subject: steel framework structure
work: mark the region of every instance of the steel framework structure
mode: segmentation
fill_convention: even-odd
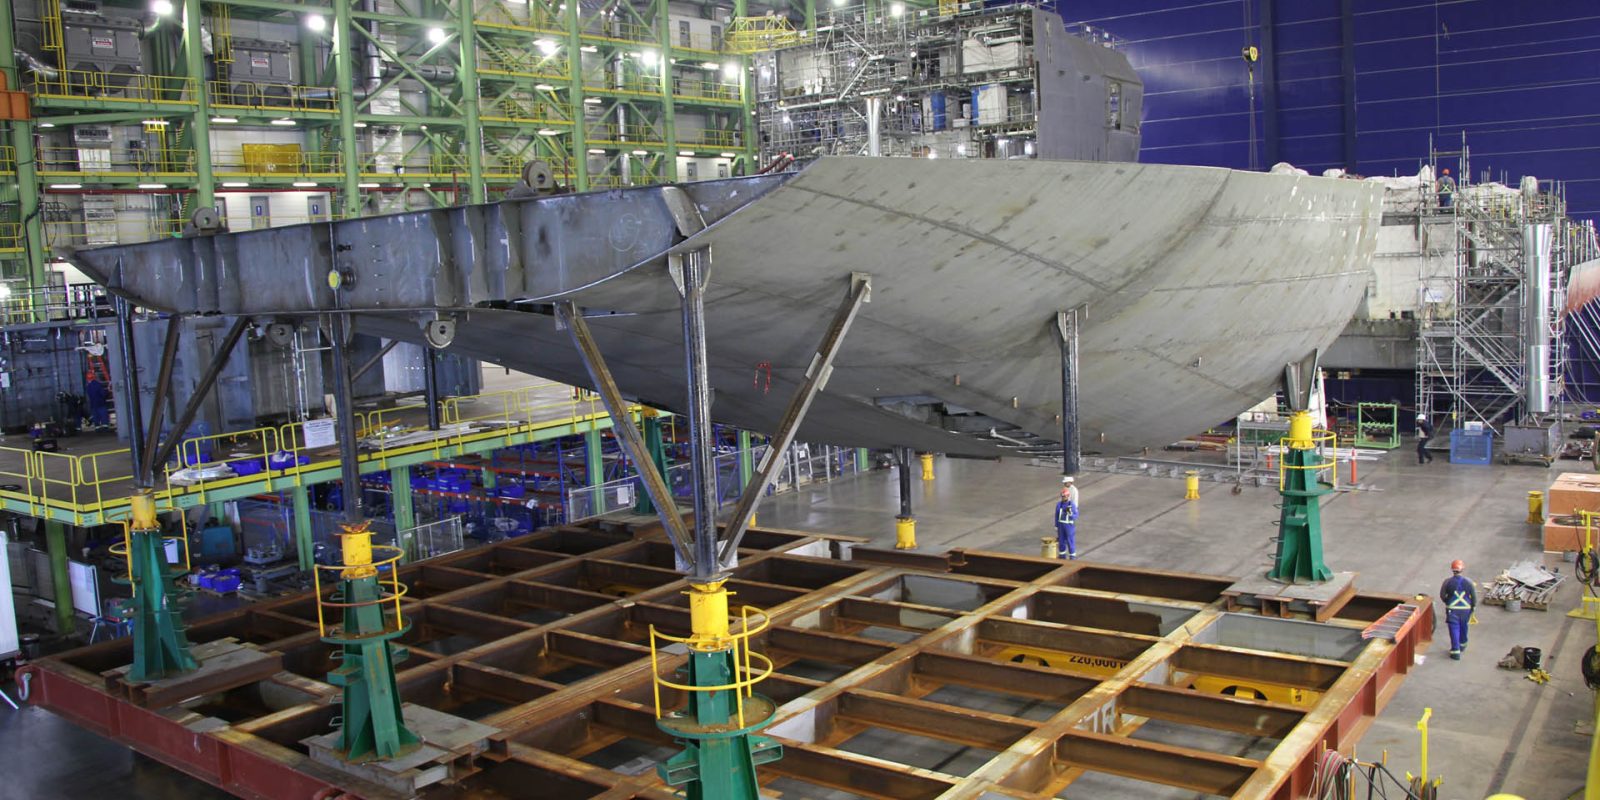
[[[973,551],[936,555],[869,549],[853,539],[752,528],[727,585],[740,602],[765,607],[772,623],[752,644],[778,667],[761,689],[780,706],[768,734],[782,745],[785,757],[758,770],[765,791],[802,794],[825,789],[871,798],[1032,797],[1115,786],[1150,797],[1175,790],[1249,798],[1303,797],[1323,748],[1350,749],[1432,637],[1431,613],[1404,614],[1411,598],[1357,593],[1324,624],[1230,610],[1224,578]],[[410,659],[396,677],[408,714],[460,719],[487,731],[415,768],[445,777],[457,793],[538,787],[543,797],[671,798],[673,793],[649,767],[679,749],[654,723],[649,633],[687,634],[691,615],[672,549],[657,526],[642,528],[563,527],[401,568]],[[342,791],[369,798],[404,797],[404,792],[313,760],[302,742],[325,732],[338,710],[339,689],[324,682],[333,649],[318,639],[315,598],[307,594],[212,617],[189,629],[202,651],[241,647],[257,655],[236,668],[161,684],[127,685],[116,669],[130,658],[125,639],[37,661],[23,670],[32,702],[245,798],[274,798]],[[660,676],[672,676],[687,656],[661,652]],[[660,705],[670,712],[686,703],[683,693],[664,688]],[[1399,607],[1406,622],[1394,631],[1374,624]]]

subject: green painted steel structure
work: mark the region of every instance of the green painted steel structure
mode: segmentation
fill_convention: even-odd
[[[159,529],[130,532],[128,556],[132,575],[135,613],[133,620],[134,657],[127,678],[134,682],[147,682],[194,670],[199,666],[190,651],[182,620],[182,604],[176,582],[182,571],[175,565],[168,565],[165,550],[165,538]]]
[[[1333,573],[1324,563],[1320,514],[1321,498],[1333,491],[1318,480],[1317,466],[1323,457],[1315,449],[1289,446],[1283,450],[1284,468],[1280,492],[1281,498],[1280,533],[1274,566],[1267,576],[1271,579],[1290,583],[1309,583],[1329,580]]]

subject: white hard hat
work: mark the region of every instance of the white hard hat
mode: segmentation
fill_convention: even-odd
[[[1066,476],[1062,478],[1062,484],[1070,484],[1075,482],[1075,478],[1071,476]]]
[[[1419,421],[1426,421],[1427,417],[1425,414],[1421,414],[1419,413],[1416,418]]]

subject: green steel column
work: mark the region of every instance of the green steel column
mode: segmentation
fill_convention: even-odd
[[[459,26],[461,70],[458,77],[461,82],[466,129],[464,138],[466,144],[470,203],[479,204],[488,201],[483,172],[483,134],[480,119],[480,87],[476,59],[478,45],[475,24],[475,8],[472,0],[457,0],[457,21]]]
[[[1317,449],[1310,414],[1299,410],[1291,418],[1287,446],[1281,455],[1283,466],[1280,489],[1281,507],[1278,545],[1273,569],[1267,575],[1271,579],[1288,583],[1311,583],[1329,580],[1333,574],[1324,562],[1320,516],[1320,501],[1333,490],[1320,482],[1318,470],[1326,458]]]
[[[480,476],[482,488],[491,491],[497,487],[497,475],[491,467],[485,466],[480,469]]]
[[[643,437],[651,460],[660,474],[667,477],[669,465],[663,437],[663,426],[660,416],[652,412],[644,418]],[[645,492],[640,492],[635,511],[640,514],[654,514],[656,510],[654,504]],[[667,483],[670,487],[670,478]]]
[[[661,53],[659,61],[661,82],[662,106],[665,148],[663,175],[665,181],[674,182],[678,181],[677,164],[679,145],[676,133],[675,108],[673,93],[672,27],[670,23],[670,9],[668,0],[658,0],[656,5]]]
[[[398,609],[385,599],[378,571],[373,567],[368,522],[355,526],[346,526],[341,538],[342,564],[340,591],[344,605],[343,625],[323,631],[322,641],[341,647],[343,656],[329,673],[327,683],[341,687],[341,723],[337,751],[345,761],[356,763],[391,759],[413,751],[420,745],[420,739],[405,726],[400,695],[394,676],[394,663],[407,657],[405,650],[390,647],[390,641],[406,635],[411,625],[399,617]]]
[[[294,523],[294,537],[296,544],[298,566],[303,571],[309,571],[314,568],[314,536],[311,519],[308,487],[303,485],[294,487],[291,491]]]
[[[570,78],[568,102],[572,124],[570,137],[571,155],[573,163],[573,175],[576,191],[587,191],[589,182],[584,98],[582,44],[580,33],[580,3],[575,2],[564,3]]]
[[[341,156],[344,168],[342,172],[342,214],[348,217],[358,216],[361,208],[360,187],[360,158],[356,139],[355,116],[353,42],[354,38],[351,0],[333,0],[332,48],[331,57],[333,61],[339,116],[338,120]]]
[[[754,95],[750,68],[750,55],[737,55],[736,60],[739,70],[739,81],[741,105],[741,121],[740,128],[743,140],[742,155],[739,160],[744,164],[743,174],[752,174],[755,170],[755,160],[758,135],[755,122]],[[747,16],[747,0],[734,0],[734,18]],[[736,168],[732,174],[740,174]]]
[[[817,31],[817,25],[816,4],[815,0],[805,0],[804,16],[805,18],[805,28],[808,39],[814,39]]]
[[[46,519],[45,524],[47,549],[53,586],[53,600],[55,604],[57,633],[70,633],[75,629],[71,585],[69,575],[66,533],[64,524],[56,520]]]
[[[856,448],[856,463],[858,472],[864,472],[868,470],[870,465],[869,451],[865,448]]]
[[[604,481],[604,471],[602,441],[601,432],[597,428],[584,433],[584,440],[586,467],[585,478],[587,485],[596,486]]]
[[[211,208],[215,205],[211,147],[209,132],[210,118],[208,93],[205,78],[205,63],[201,37],[203,14],[200,0],[183,0],[184,21],[183,42],[186,74],[195,81],[196,91],[195,97],[196,103],[191,125],[195,154],[196,175],[195,192],[196,208]]]
[[[411,470],[408,465],[391,469],[392,509],[397,536],[415,527],[416,523],[413,493],[411,482]],[[406,541],[401,541],[397,544],[406,552],[408,561],[413,554],[413,545],[408,536]]]
[[[737,442],[739,455],[738,460],[740,479],[738,483],[742,492],[749,484],[752,479],[754,471],[751,449],[751,433],[746,430],[739,430]]]
[[[19,219],[23,223],[25,270],[31,287],[46,285],[45,256],[47,249],[40,210],[40,187],[37,171],[32,122],[12,121],[7,123],[10,131],[9,143],[14,149],[16,160],[15,172]],[[10,87],[20,88],[22,74],[16,67],[14,30],[13,3],[0,3],[0,69]]]

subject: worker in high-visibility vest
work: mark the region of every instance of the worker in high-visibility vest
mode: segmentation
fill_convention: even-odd
[[[1458,559],[1451,563],[1452,576],[1445,580],[1441,586],[1440,595],[1446,606],[1446,621],[1450,639],[1450,659],[1459,660],[1467,645],[1468,629],[1476,603],[1475,589],[1471,581],[1463,575],[1464,563]]]
[[[1074,497],[1076,490],[1072,484],[1073,479],[1069,477],[1064,479],[1064,485],[1056,507],[1054,519],[1057,535],[1057,558],[1076,560],[1075,527],[1078,510]]]

